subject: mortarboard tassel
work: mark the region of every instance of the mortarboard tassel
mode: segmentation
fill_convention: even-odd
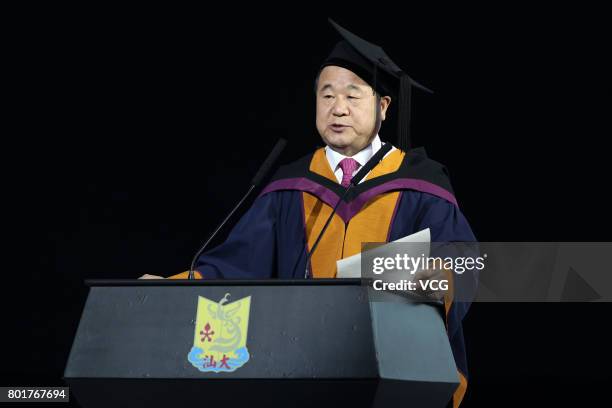
[[[376,123],[374,131],[374,135],[378,134],[380,130],[381,124],[381,113],[380,104],[377,97],[376,99],[375,104],[376,102]],[[377,78],[378,66],[378,62],[374,62],[373,83],[373,95],[376,96],[377,92]]]
[[[374,95],[376,95],[377,85],[377,76],[378,66],[378,62],[375,62],[374,66],[373,81],[373,89]]]
[[[402,74],[400,78],[399,105],[398,103],[398,148],[406,152],[411,146],[410,134],[411,100],[411,89],[412,87],[411,80],[406,74]]]

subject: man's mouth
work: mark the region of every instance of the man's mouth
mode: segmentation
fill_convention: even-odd
[[[333,131],[339,133],[343,132],[348,126],[337,124],[333,124],[329,126],[332,130]]]

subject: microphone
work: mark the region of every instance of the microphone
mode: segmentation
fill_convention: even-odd
[[[251,181],[248,191],[209,237],[207,240],[194,256],[190,265],[188,279],[194,279],[194,267],[197,260],[212,240],[221,229],[224,226],[234,213],[242,204],[254,189],[256,187],[261,183],[288,143],[285,139],[280,138]]]
[[[307,252],[306,268],[305,269],[304,279],[308,278],[309,271],[312,255],[316,249],[322,237],[329,225],[340,204],[345,198],[350,190],[361,181],[384,157],[392,148],[391,143],[386,143],[380,148],[352,178],[349,185],[334,207],[323,228],[319,234],[311,250]],[[308,244],[306,242],[306,250]]]

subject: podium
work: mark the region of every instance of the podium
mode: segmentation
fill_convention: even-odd
[[[446,407],[460,382],[444,326],[441,307],[390,294],[389,301],[369,302],[368,288],[358,279],[319,279],[315,280],[86,280],[90,289],[63,376],[81,407],[179,407],[184,406],[235,407]]]

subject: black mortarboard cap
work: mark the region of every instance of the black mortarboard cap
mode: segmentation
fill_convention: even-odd
[[[408,150],[410,146],[410,114],[411,90],[413,86],[426,92],[433,93],[432,91],[412,79],[390,59],[382,48],[361,38],[340,26],[329,18],[330,23],[344,39],[339,41],[322,65],[320,69],[330,65],[339,66],[350,70],[359,76],[381,95],[389,95],[398,100],[397,110],[398,132],[397,138],[398,147],[403,150]]]

